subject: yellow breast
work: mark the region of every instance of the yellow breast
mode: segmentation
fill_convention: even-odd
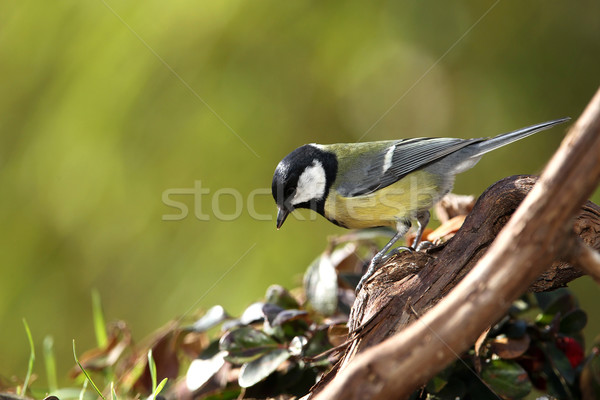
[[[324,213],[328,219],[337,221],[342,226],[353,229],[383,226],[396,226],[398,219],[413,219],[417,211],[429,210],[439,198],[440,192],[440,183],[437,176],[421,170],[409,174],[408,176],[391,185],[369,194],[353,197],[344,197],[332,190],[325,202]]]

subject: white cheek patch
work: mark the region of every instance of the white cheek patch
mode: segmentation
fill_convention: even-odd
[[[299,177],[295,195],[291,201],[292,206],[315,199],[322,199],[325,193],[326,179],[325,171],[320,161],[314,159],[312,165],[306,168]]]
[[[382,173],[384,173],[390,168],[392,164],[392,160],[396,146],[397,145],[392,145],[387,151],[384,158],[383,170]]]

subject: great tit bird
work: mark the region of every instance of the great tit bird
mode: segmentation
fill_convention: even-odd
[[[387,226],[395,228],[397,233],[372,259],[366,274],[362,278],[357,289],[373,274],[377,265],[394,244],[409,231],[412,221],[416,221],[418,228],[413,247],[417,249],[430,216],[429,209],[452,189],[455,175],[471,168],[478,162],[483,154],[568,120],[563,118],[527,127],[491,138],[462,139],[456,138],[418,138],[358,143],[331,144],[327,145],[313,144],[304,145],[291,152],[277,165],[272,182],[272,194],[278,207],[277,228],[281,227],[288,215],[297,208],[312,209],[336,225],[352,229]]]

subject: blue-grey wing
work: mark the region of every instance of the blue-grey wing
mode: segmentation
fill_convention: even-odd
[[[366,151],[352,161],[353,166],[342,171],[336,186],[339,193],[344,196],[351,197],[368,194],[397,182],[410,173],[426,166],[473,143],[481,141],[484,139],[429,138],[415,138],[410,139],[386,142],[386,146],[377,148],[374,144],[365,143],[366,148],[376,148],[372,151]]]

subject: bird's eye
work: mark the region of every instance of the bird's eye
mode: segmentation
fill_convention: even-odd
[[[288,187],[287,189],[286,187],[285,194],[284,192],[286,198],[290,197],[294,194],[295,190],[296,189],[292,187]]]

